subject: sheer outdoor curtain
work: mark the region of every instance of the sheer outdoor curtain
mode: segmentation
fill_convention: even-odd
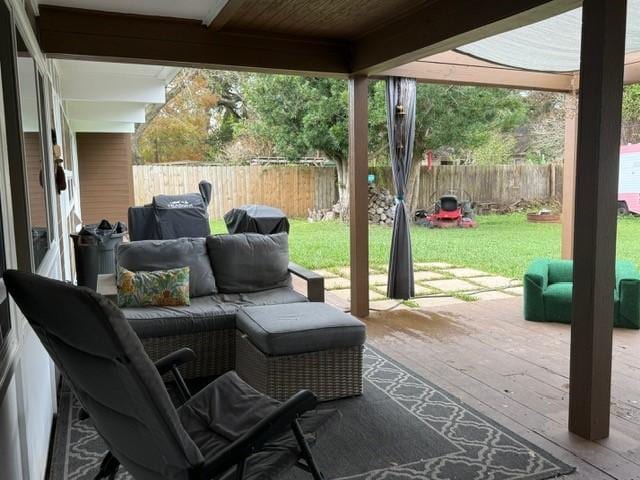
[[[388,77],[386,81],[386,92],[387,122],[390,152],[390,160],[396,194],[396,207],[393,226],[393,232],[390,257],[387,296],[396,299],[407,299],[414,296],[414,279],[410,232],[409,216],[405,202],[405,196],[411,170],[415,129],[416,81],[412,79],[397,77]]]

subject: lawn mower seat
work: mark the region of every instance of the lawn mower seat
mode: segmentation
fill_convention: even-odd
[[[452,212],[458,210],[458,200],[456,196],[452,195],[445,195],[440,198],[439,206],[442,211],[448,212]]]

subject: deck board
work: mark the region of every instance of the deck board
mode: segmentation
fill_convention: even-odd
[[[522,298],[482,301],[439,307],[427,311],[405,310],[375,313],[366,319],[369,343],[391,357],[460,398],[468,404],[563,460],[577,467],[579,472],[567,478],[576,479],[640,479],[640,368],[636,365],[640,359],[640,332],[615,329],[614,341],[611,436],[599,442],[589,442],[569,433],[567,427],[570,329],[568,325],[527,322],[522,317]]]

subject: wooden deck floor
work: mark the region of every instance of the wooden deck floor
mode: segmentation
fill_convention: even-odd
[[[567,428],[569,353],[569,326],[528,322],[523,320],[521,298],[473,302],[442,307],[427,311],[405,310],[373,313],[367,320],[369,343],[482,412],[568,463],[577,467],[578,471],[569,479],[640,479],[640,331],[615,329],[614,340],[612,413],[612,432],[608,439],[594,443],[569,434]]]

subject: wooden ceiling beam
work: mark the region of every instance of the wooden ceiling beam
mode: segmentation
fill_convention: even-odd
[[[207,25],[209,30],[214,31],[220,31],[235,14],[246,1],[247,0],[210,0],[214,3],[212,7],[209,11],[205,19],[204,24]]]
[[[417,60],[424,57],[450,50],[475,41],[545,19],[578,7],[583,3],[579,0],[522,0],[518,1],[488,0],[480,2],[476,0],[433,0],[407,15],[367,34],[354,42],[352,46],[352,73],[376,74]]]
[[[346,45],[342,42],[231,32],[216,32],[202,25],[200,21],[104,12],[41,5],[38,26],[41,50],[52,58],[65,58],[212,68],[219,68],[271,72],[345,76],[348,72],[348,57]]]
[[[388,76],[401,76],[413,78],[422,83],[436,83],[520,89],[565,92],[570,92],[574,90],[574,74],[549,73],[525,71],[500,67],[489,67],[470,65],[461,65],[426,61],[422,60],[414,62],[382,72],[381,75]]]

